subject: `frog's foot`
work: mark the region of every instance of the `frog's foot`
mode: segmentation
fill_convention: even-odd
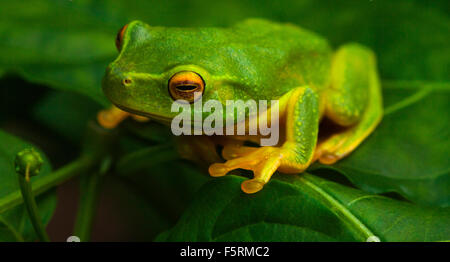
[[[331,165],[348,155],[370,135],[380,121],[382,116],[382,109],[376,110],[368,110],[360,122],[346,131],[334,135],[319,144],[315,149],[313,160],[317,160],[323,164]]]
[[[241,150],[234,149],[233,153],[235,153],[236,158],[229,160],[224,163],[218,163],[212,164],[209,168],[209,172],[211,176],[216,177],[224,176],[230,171],[236,169],[241,169],[252,170],[254,173],[254,178],[249,180],[244,181],[241,185],[242,190],[246,193],[251,194],[260,191],[263,187],[270,179],[274,172],[279,168],[289,151],[282,147],[261,147],[257,148],[247,147],[240,147]]]
[[[244,141],[234,141],[228,143],[224,145],[224,147],[222,151],[222,157],[227,160],[235,159],[236,158],[243,157],[259,149],[259,147],[255,147],[243,146]]]
[[[345,156],[338,155],[337,152],[338,150],[345,142],[348,139],[349,135],[344,133],[334,135],[328,139],[318,144],[316,149],[314,153],[313,162],[318,161],[323,164],[332,165],[340,159]]]
[[[142,116],[133,114],[131,116],[133,119],[134,120],[138,122],[148,122],[150,119],[147,117]]]
[[[100,125],[105,128],[110,129],[115,128],[115,127],[129,116],[130,116],[130,113],[124,111],[114,106],[111,107],[111,108],[100,111],[97,116],[97,120]]]

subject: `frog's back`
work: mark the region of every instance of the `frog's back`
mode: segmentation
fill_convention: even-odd
[[[266,86],[262,83],[277,83],[276,87],[279,92],[274,96],[280,96],[290,90],[299,86],[308,85],[319,92],[323,90],[329,84],[329,71],[331,67],[331,50],[326,40],[318,35],[314,33],[291,24],[286,24],[276,23],[261,19],[248,19],[236,25],[232,28],[235,43],[230,43],[229,46],[235,47],[239,47],[247,56],[253,60],[252,67],[257,69],[258,73],[262,78],[259,84],[265,88],[273,88],[273,86]],[[264,92],[262,89],[255,92]],[[239,39],[245,39],[245,41],[239,41]]]
[[[177,28],[151,27],[147,29],[149,36],[145,38],[145,44],[139,35],[141,41],[135,41],[141,50],[139,59],[134,58],[132,54],[127,56],[132,60],[121,59],[130,69],[139,72],[160,73],[175,66],[185,64],[193,64],[203,67],[215,76],[225,76],[229,83],[236,92],[242,93],[241,98],[264,99],[270,99],[279,97],[295,87],[307,85],[319,91],[328,84],[331,52],[326,40],[311,32],[289,24],[282,24],[259,19],[249,19],[228,28]],[[134,63],[140,59],[142,63]]]

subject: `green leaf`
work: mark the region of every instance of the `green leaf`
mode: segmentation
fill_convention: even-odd
[[[450,208],[429,208],[419,207],[406,202],[395,200],[379,195],[373,195],[307,174],[299,175],[280,175],[278,179],[273,179],[262,191],[248,196],[239,190],[243,177],[231,176],[215,179],[203,186],[177,224],[169,232],[165,232],[156,239],[159,241],[365,241],[372,236],[376,236],[382,241],[441,241],[450,239]]]
[[[288,9],[282,4],[273,12],[286,13],[282,20],[292,21],[325,36],[335,47],[350,42],[357,42],[372,48],[377,57],[379,71],[382,79],[423,80],[449,80],[450,54],[450,49],[447,44],[450,36],[450,19],[445,9],[438,6],[446,1],[413,1],[407,0],[391,1],[387,0],[363,1],[358,0],[341,2],[329,0],[330,1],[299,1]],[[333,15],[329,16],[332,9]]]
[[[117,55],[114,45],[115,34],[120,27],[131,20],[140,19],[152,25],[175,26],[227,26],[249,17],[260,17],[283,22],[292,22],[323,35],[335,47],[350,41],[361,42],[376,52],[381,78],[388,79],[449,81],[450,50],[448,46],[450,27],[446,1],[350,1],[346,2],[305,0],[277,1],[243,0],[217,1],[194,0],[187,2],[183,0],[163,1],[107,0],[89,1],[18,0],[5,2],[0,10],[0,75],[10,72],[16,72],[30,81],[86,95],[104,106],[109,104],[101,92],[101,79],[106,67]],[[418,82],[413,85],[385,86],[384,99],[387,114],[376,132],[352,155],[331,168],[345,175],[356,185],[370,192],[396,191],[410,200],[420,203],[447,206],[449,201],[448,150],[448,87],[446,83],[425,88]],[[361,232],[356,231],[337,218],[329,219],[334,213],[334,206],[325,205],[315,205],[305,200],[305,207],[318,209],[319,217],[338,225],[336,231],[326,225],[326,230],[319,230],[322,223],[315,224],[312,217],[302,217],[303,213],[294,209],[309,227],[299,228],[290,224],[253,224],[243,230],[259,233],[249,236],[238,230],[234,233],[210,236],[211,239],[231,238],[258,239],[270,238],[276,232],[285,239],[324,240],[361,240]],[[51,121],[51,104],[57,105],[57,97],[34,115],[46,124],[65,133],[72,139],[77,139],[77,135],[86,112],[74,115],[73,130],[66,130],[73,125],[60,126],[68,121]],[[280,181],[271,183],[289,192],[270,191],[276,197],[300,188],[308,191],[309,186],[289,185]],[[12,221],[10,227],[2,227],[11,239],[20,239],[21,231]],[[443,237],[436,237],[420,236],[411,228],[411,239],[448,239],[447,235]],[[237,181],[229,183],[230,189],[218,188],[225,192],[240,193]],[[187,172],[170,166],[160,172],[160,176],[176,172]],[[158,141],[166,139],[161,132],[154,130],[151,139]],[[256,209],[265,207],[261,203],[242,200]],[[419,208],[402,202],[394,202],[400,205],[419,212]],[[381,229],[381,240],[396,240],[395,236],[385,236]],[[369,197],[357,202],[376,206]],[[241,218],[237,215],[226,223],[239,222]],[[299,204],[296,200],[284,203],[295,207]],[[62,110],[56,119],[67,119]],[[439,208],[432,217],[443,217]],[[169,182],[167,187],[179,192]],[[300,200],[310,199],[301,193]],[[72,111],[81,106],[74,103]],[[373,201],[377,203],[381,200],[376,196]],[[177,239],[175,233],[171,232],[172,239]],[[161,189],[158,184],[154,182],[153,187]],[[424,218],[429,211],[434,209],[425,209]],[[14,148],[5,143],[5,149]],[[184,180],[179,180],[182,189]],[[369,230],[376,231],[371,224]],[[393,225],[403,224],[402,220]],[[421,221],[413,220],[420,226]],[[44,202],[38,204],[43,209]],[[208,239],[205,234],[201,239]]]
[[[112,40],[114,29],[109,28],[102,23],[100,17],[88,14],[93,12],[89,3],[74,4],[70,1],[42,1],[15,1],[1,6],[0,34],[4,35],[0,53],[0,67],[18,72],[31,81],[48,84],[53,87],[76,91],[89,96],[102,104],[107,104],[102,94],[100,86],[101,76],[116,52]]]
[[[25,148],[33,147],[32,145],[20,139],[0,130],[0,185],[0,203],[10,194],[19,190],[18,179],[14,167],[14,160],[17,153]],[[31,241],[36,239],[35,233],[28,216],[25,206],[23,204],[0,213],[0,241]],[[55,191],[50,191],[36,198],[36,200],[42,221],[46,226],[50,220],[56,206],[56,195]],[[48,175],[51,170],[50,164],[41,151],[39,151],[44,160],[44,163],[38,176],[30,178],[32,183]]]
[[[331,166],[317,164],[312,167],[311,172],[316,169],[325,168],[336,170],[347,177],[360,188],[369,192],[380,193],[395,191],[410,200],[421,204],[446,206],[450,205],[450,159],[450,132],[448,128],[450,121],[450,84],[429,84],[417,82],[419,83],[397,83],[385,84],[384,95],[386,99],[385,115],[382,121],[373,134],[348,157]]]
[[[140,160],[136,158],[136,167],[142,167],[138,170],[132,168],[129,173],[116,174],[123,179],[138,193],[145,199],[150,199],[151,205],[158,209],[162,215],[166,216],[168,221],[173,222],[177,220],[194,195],[202,185],[211,179],[206,172],[202,172],[197,168],[193,168],[193,164],[182,160],[169,159],[166,161],[162,161],[158,159],[148,158],[146,163],[138,162]],[[152,163],[156,160],[161,163]],[[144,168],[146,164],[149,168]]]
[[[195,194],[202,185],[211,179],[205,172],[200,172],[190,163],[185,161],[169,159],[165,161],[159,155],[156,157],[147,157],[146,159],[138,157],[132,161],[136,163],[136,167],[131,167],[129,171],[121,174],[116,173],[113,177],[119,179],[120,184],[128,190],[118,197],[127,208],[126,212],[130,212],[128,209],[131,208],[140,214],[128,218],[128,226],[133,228],[132,231],[142,232],[137,236],[144,235],[143,240],[147,241],[151,240],[162,231],[166,230],[174,225],[187,207]],[[149,224],[149,221],[154,221],[156,216],[159,218],[159,224]],[[145,149],[129,155],[140,154],[150,150]],[[126,160],[116,163],[121,166],[118,171],[126,166],[122,163]],[[136,198],[132,202],[128,202],[131,198]]]
[[[95,119],[96,115],[102,108],[90,98],[71,92],[64,92],[54,91],[49,93],[35,105],[32,111],[33,118],[49,128],[73,142],[79,143],[86,130],[86,125],[89,120]]]

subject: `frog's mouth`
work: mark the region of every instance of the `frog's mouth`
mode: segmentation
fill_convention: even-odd
[[[124,111],[137,115],[147,117],[150,119],[163,124],[166,125],[171,125],[172,118],[168,116],[163,116],[144,112],[126,107],[119,104],[113,103],[115,106]]]
[[[116,103],[113,103],[115,106],[124,111],[135,115],[143,116],[160,123],[168,126],[172,126],[171,125],[173,118],[174,117],[166,116],[165,116],[144,112],[127,107]],[[192,124],[197,123],[202,123],[202,121],[197,121],[191,120],[191,122]]]

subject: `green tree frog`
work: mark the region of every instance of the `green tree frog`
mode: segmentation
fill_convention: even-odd
[[[300,173],[316,160],[329,165],[348,155],[373,131],[382,118],[382,96],[373,51],[356,43],[345,44],[333,52],[325,39],[311,32],[294,25],[277,23],[259,19],[249,19],[227,28],[171,28],[150,26],[140,21],[133,21],[122,28],[117,35],[116,44],[120,55],[107,67],[102,85],[104,93],[115,106],[99,113],[98,118],[100,124],[106,128],[113,128],[128,116],[141,120],[150,119],[169,124],[176,114],[170,110],[175,99],[183,99],[193,103],[195,92],[201,92],[203,101],[214,99],[223,103],[227,100],[278,100],[281,140],[277,146],[247,146],[246,140],[258,142],[258,136],[190,136],[180,147],[181,156],[191,159],[200,159],[213,163],[209,167],[210,175],[216,177],[223,176],[235,169],[253,170],[254,177],[243,182],[240,188],[247,193],[254,193],[262,189],[276,171],[283,173]],[[342,128],[319,140],[319,125],[324,118]],[[223,161],[217,157],[216,145],[221,145]]]

